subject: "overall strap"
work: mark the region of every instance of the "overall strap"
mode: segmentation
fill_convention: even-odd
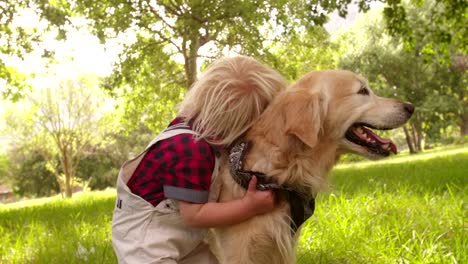
[[[180,134],[191,134],[196,135],[196,132],[192,131],[189,126],[183,123],[180,123],[169,127],[164,130],[159,134],[149,143],[144,152],[145,152],[153,145],[159,141],[167,139]]]

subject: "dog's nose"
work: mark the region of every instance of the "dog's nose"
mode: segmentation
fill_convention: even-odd
[[[413,105],[410,103],[404,103],[403,108],[404,106],[405,111],[406,111],[411,115],[413,114],[415,109],[414,105]]]

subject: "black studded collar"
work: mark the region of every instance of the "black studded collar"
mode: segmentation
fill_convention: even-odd
[[[313,215],[315,208],[315,198],[310,195],[306,195],[298,191],[291,187],[283,185],[279,185],[275,180],[261,172],[243,170],[243,162],[245,155],[248,151],[250,144],[244,140],[239,140],[230,150],[229,159],[230,169],[230,173],[235,182],[247,190],[250,181],[253,176],[257,176],[257,190],[272,190],[283,191],[285,194],[291,209],[291,227],[294,232],[311,216]]]

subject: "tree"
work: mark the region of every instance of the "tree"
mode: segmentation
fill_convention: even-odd
[[[92,190],[99,189],[104,189],[110,186],[115,187],[119,169],[125,161],[138,155],[143,149],[155,136],[153,132],[144,126],[139,126],[134,129],[118,131],[110,131],[105,136],[106,140],[100,142],[92,147],[92,151],[85,157],[81,160],[77,170],[77,175],[83,182],[87,182],[87,186]]]
[[[325,22],[325,15],[313,8],[314,4],[306,4],[300,1],[179,1],[143,1],[137,4],[130,1],[117,2],[113,1],[102,1],[98,4],[90,1],[80,1],[77,10],[92,21],[93,29],[102,40],[111,39],[121,33],[135,34],[135,41],[126,45],[111,77],[107,79],[106,86],[111,90],[116,90],[124,98],[125,118],[133,127],[137,126],[136,122],[143,122],[154,131],[160,130],[175,113],[174,107],[183,97],[186,91],[195,80],[198,72],[200,58],[211,60],[220,56],[221,52],[233,49],[240,53],[255,55],[273,66],[284,65],[285,59],[281,60],[270,52],[275,43],[292,39],[295,32],[308,32],[316,24]],[[134,116],[142,116],[138,120]],[[296,37],[295,43],[300,44]]]
[[[13,136],[20,142],[26,142],[35,146],[46,162],[46,168],[55,175],[63,191],[67,197],[71,197],[78,165],[80,161],[87,153],[89,146],[102,139],[103,131],[114,129],[108,117],[104,115],[103,110],[105,99],[102,92],[97,87],[97,81],[90,78],[80,78],[82,79],[61,81],[58,85],[35,91],[27,98],[29,110],[18,114],[12,111],[7,120],[7,124],[10,128]],[[114,113],[114,117],[119,116]]]
[[[285,65],[283,58],[277,57],[274,46],[305,36],[309,36],[315,26],[322,25],[327,19],[327,14],[334,10],[338,10],[340,15],[346,15],[347,7],[351,0],[335,1],[289,1],[281,0],[265,1],[175,0],[147,1],[123,0],[107,0],[101,1],[79,0],[72,3],[67,1],[17,0],[12,4],[7,0],[0,0],[0,9],[5,14],[0,29],[0,39],[5,39],[7,44],[0,52],[6,54],[24,54],[37,47],[41,40],[41,33],[45,31],[55,31],[58,38],[66,38],[67,31],[74,28],[74,19],[79,16],[86,18],[93,31],[103,42],[126,35],[134,36],[133,40],[125,42],[125,47],[115,67],[114,75],[105,86],[111,89],[126,87],[121,94],[128,97],[125,104],[127,113],[143,113],[143,117],[148,120],[152,129],[158,129],[163,119],[159,117],[173,115],[173,111],[151,112],[158,107],[173,107],[179,100],[185,90],[195,81],[198,71],[200,59],[213,59],[226,51],[233,50],[244,54],[257,56],[276,67]],[[460,47],[466,47],[465,13],[466,2],[445,0],[435,6],[432,17],[437,20],[435,33],[430,35],[444,43],[461,43]],[[409,23],[410,19],[408,6],[401,0],[386,0],[385,14],[390,32],[411,37],[413,27]],[[47,27],[29,30],[13,23],[15,17],[26,9],[31,10],[43,21],[47,21]],[[368,10],[371,0],[352,1],[357,4],[362,12]],[[44,56],[53,56],[53,51],[44,50]],[[157,106],[152,98],[151,94],[158,96]],[[424,24],[426,29],[431,30],[430,24]],[[429,1],[417,1],[419,5],[429,2]],[[0,68],[5,68],[5,64],[0,63]]]
[[[21,98],[24,92],[30,86],[26,82],[26,75],[19,72],[15,69],[11,67],[6,65],[0,61],[0,96],[4,99],[8,99],[12,101],[16,101]],[[3,78],[3,82],[1,81]]]
[[[111,39],[121,33],[134,33],[136,37],[134,42],[126,45],[115,68],[113,76],[109,78],[106,87],[113,89],[120,86],[125,104],[125,118],[134,127],[138,126],[137,122],[142,122],[155,132],[162,129],[166,122],[174,116],[176,104],[182,99],[186,91],[197,78],[200,58],[210,61],[219,56],[222,51],[233,49],[240,53],[255,55],[275,64],[276,60],[269,53],[270,44],[277,41],[282,34],[290,34],[300,27],[310,28],[316,23],[323,23],[325,19],[312,10],[306,11],[311,5],[293,1],[187,1],[177,0],[175,1],[142,1],[138,3],[123,1],[117,4],[113,1],[101,1],[98,5],[91,1],[81,1],[77,7],[78,12],[91,20],[96,33],[103,41]],[[282,33],[274,32],[277,28],[282,28]],[[134,116],[142,116],[138,120]],[[307,15],[311,19],[304,19]]]
[[[12,176],[10,179],[12,182],[14,192],[22,197],[27,196],[39,197],[48,196],[59,193],[60,191],[60,187],[55,176],[47,167],[48,162],[44,158],[39,152],[27,150],[23,149],[26,145],[18,148],[16,153],[10,156],[15,156],[15,165],[9,167],[12,172]],[[22,156],[18,154],[22,152]],[[26,156],[25,153],[29,153]]]
[[[274,44],[270,49],[271,55],[262,58],[267,64],[271,65],[283,74],[286,78],[292,82],[297,80],[310,71],[315,70],[331,69],[336,68],[336,61],[334,56],[337,52],[338,45],[330,40],[330,34],[322,27],[317,26],[309,29],[308,31],[300,31],[285,37],[280,41]]]
[[[60,5],[54,4],[50,1],[36,0],[0,0],[0,40],[2,44],[0,48],[0,96],[15,101],[25,94],[24,90],[31,88],[26,81],[29,76],[27,76],[19,70],[9,65],[6,59],[7,57],[13,57],[21,59],[26,55],[37,49],[42,50],[44,59],[53,57],[53,51],[44,48],[40,45],[46,32],[53,31],[57,31],[57,38],[64,38],[66,29],[70,22],[65,14],[69,9],[65,8],[66,0]],[[37,23],[32,27],[21,22],[21,16],[26,17],[37,16]]]
[[[0,153],[0,185],[5,185],[5,184],[10,186],[11,184],[11,180],[10,182],[11,175],[10,168],[12,167],[12,163],[10,158],[5,154],[4,153]]]
[[[468,22],[468,18],[466,14],[468,6],[468,2],[463,0],[426,0],[410,1],[392,0],[390,1],[384,1],[388,4],[384,9],[384,15],[387,29],[390,35],[401,37],[407,46],[415,48],[423,46],[431,47],[438,55],[444,55],[449,56],[459,52],[463,54],[467,54],[468,44],[468,32],[466,26]],[[422,10],[425,16],[419,16]],[[422,37],[427,41],[421,42]]]
[[[137,42],[129,45],[125,52],[125,59],[119,63],[124,64],[127,58],[148,55],[148,51],[142,54],[143,49],[155,51],[155,54],[166,53],[173,62],[179,57],[183,62],[186,87],[190,87],[196,79],[198,68],[198,61],[202,49],[209,49],[211,54],[216,58],[221,50],[236,48],[240,52],[246,54],[260,55],[266,52],[265,45],[268,41],[277,41],[280,34],[272,35],[266,35],[281,28],[282,34],[290,34],[301,27],[308,28],[326,21],[325,12],[321,12],[317,7],[317,2],[289,1],[280,0],[272,1],[209,1],[203,0],[187,1],[183,0],[141,1],[137,2],[129,1],[100,1],[98,5],[95,1],[77,1],[76,11],[91,20],[95,32],[103,40],[111,38],[122,32],[135,31],[137,35]],[[335,9],[336,5],[329,5],[328,9]],[[143,46],[138,42],[144,42]]]
[[[420,1],[395,1],[389,6],[385,8],[384,12],[386,19],[386,24],[390,34],[400,39],[404,45],[405,51],[410,52],[421,57],[429,64],[445,64],[446,66],[438,67],[440,73],[449,71],[450,79],[452,79],[450,87],[445,83],[440,83],[440,87],[445,90],[444,93],[456,98],[460,132],[461,136],[468,135],[468,91],[467,87],[468,51],[468,33],[466,25],[468,24],[468,16],[465,15],[468,10],[468,2],[461,0],[444,0],[440,1],[430,0],[422,0]]]
[[[171,61],[182,61],[186,89],[196,80],[200,53],[216,58],[222,50],[234,48],[245,54],[261,55],[266,52],[264,48],[268,43],[277,41],[282,36],[287,36],[303,28],[307,29],[312,26],[321,25],[327,21],[327,13],[337,9],[343,17],[347,12],[347,6],[352,0],[336,1],[294,1],[278,0],[268,1],[264,0],[258,1],[182,0],[141,1],[129,0],[106,0],[97,2],[88,0],[66,1],[18,0],[12,2],[8,0],[0,0],[0,9],[2,13],[0,37],[7,44],[0,49],[0,53],[21,56],[38,47],[44,32],[55,31],[59,39],[66,38],[67,31],[74,29],[73,19],[79,16],[86,17],[97,36],[104,41],[126,33],[136,34],[138,41],[127,43],[126,49],[117,65],[117,69],[130,58],[150,55],[150,59],[164,61],[168,55]],[[46,22],[46,26],[29,29],[15,23],[15,19],[26,11],[31,12],[42,22]],[[368,10],[370,0],[360,0],[356,1],[362,10]],[[53,51],[45,49],[44,56],[53,56]],[[162,52],[167,55],[160,58],[154,56]],[[5,64],[0,63],[0,68],[5,68]],[[144,45],[138,44],[142,40]]]
[[[44,30],[57,31],[57,38],[66,38],[66,31],[73,27],[73,18],[81,15],[88,19],[95,32],[103,41],[114,37],[121,33],[135,32],[142,39],[148,40],[144,48],[162,50],[174,60],[177,54],[183,61],[186,83],[186,88],[190,86],[196,78],[198,58],[201,50],[209,44],[217,48],[214,53],[227,48],[237,47],[245,54],[260,54],[264,52],[265,41],[277,41],[277,36],[293,34],[299,29],[323,24],[327,19],[327,14],[336,9],[341,16],[347,15],[347,6],[352,2],[358,5],[361,11],[367,11],[372,0],[312,1],[293,1],[277,0],[271,1],[165,0],[157,1],[107,0],[103,1],[79,0],[72,3],[68,1],[18,0],[15,1],[0,0],[0,9],[3,13],[0,30],[0,39],[4,39],[7,43],[0,51],[4,54],[23,54],[32,50],[35,42],[41,41],[41,34]],[[416,7],[431,3],[431,18],[435,26],[431,32],[433,39],[443,43],[449,44],[456,40],[461,42],[461,47],[466,47],[466,20],[465,11],[467,7],[466,1],[454,0],[431,1],[416,1]],[[404,0],[383,0],[386,5],[384,14],[387,22],[387,28],[394,34],[401,34],[411,41],[412,29],[408,21],[408,6]],[[15,18],[26,9],[31,10],[42,20],[48,22],[45,28],[26,29],[23,27],[14,25]],[[141,45],[127,50],[126,55],[139,56]],[[281,33],[269,36],[272,31]],[[46,50],[43,54],[47,55],[52,52]],[[0,68],[6,66],[0,63]],[[445,25],[449,26],[449,31]]]
[[[412,118],[404,128],[407,143],[411,154],[422,150],[425,139],[438,140],[445,129],[455,123],[455,117],[460,108],[460,102],[450,91],[460,89],[459,84],[450,80],[458,77],[450,73],[450,65],[432,60],[427,60],[420,51],[414,52],[406,49],[400,38],[390,36],[384,33],[382,21],[372,16],[366,15],[366,23],[362,26],[364,31],[354,35],[359,35],[359,46],[349,52],[340,62],[340,67],[360,72],[368,78],[373,88],[378,89],[381,94],[400,97],[409,101],[416,105],[417,110]],[[346,41],[350,43],[356,43],[356,39],[347,36]],[[424,11],[420,10],[420,16],[424,16]]]
[[[127,58],[125,63],[121,64],[112,75],[105,79],[104,86],[116,96],[121,103],[117,105],[123,112],[122,122],[127,130],[132,130],[141,126],[145,126],[153,131],[159,131],[167,125],[167,121],[171,119],[175,114],[175,106],[183,97],[186,92],[183,68],[180,64],[171,61],[168,55],[161,50],[147,49],[143,48],[146,44],[145,40],[140,40],[132,46],[141,45],[141,52],[140,56]]]
[[[4,15],[0,32],[0,36],[7,44],[4,49],[0,49],[0,53],[21,56],[39,47],[44,32],[56,32],[58,39],[66,38],[67,31],[75,29],[74,18],[81,16],[86,18],[93,31],[103,42],[126,35],[135,37],[133,41],[125,42],[125,46],[115,67],[114,75],[107,79],[106,87],[112,90],[120,88],[116,93],[125,98],[124,105],[127,119],[134,123],[134,115],[141,115],[151,129],[158,130],[162,125],[175,112],[161,109],[173,109],[184,93],[196,79],[201,57],[210,60],[219,56],[223,51],[232,50],[245,54],[257,56],[274,66],[285,65],[284,60],[270,53],[270,49],[277,43],[291,41],[301,44],[297,39],[304,36],[311,36],[310,32],[321,32],[312,28],[326,22],[328,13],[337,9],[343,17],[351,0],[337,1],[294,1],[276,0],[272,1],[168,0],[154,1],[116,0],[93,1],[87,0],[67,1],[19,0],[13,2],[6,0],[0,0],[0,8]],[[14,23],[15,19],[26,11],[32,12],[40,22],[47,22],[45,27],[29,28]],[[362,11],[368,9],[368,0],[358,0],[358,4]],[[44,57],[53,57],[53,51],[44,49]],[[11,82],[12,78],[5,78],[15,87],[20,82]],[[0,56],[0,70],[6,67]],[[15,90],[10,89],[3,95],[8,95]]]

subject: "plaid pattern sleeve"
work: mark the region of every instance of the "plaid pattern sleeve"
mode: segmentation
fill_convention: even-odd
[[[128,185],[132,192],[144,198],[155,206],[165,198],[171,198],[196,203],[206,203],[208,200],[208,194],[215,160],[214,155],[210,146],[206,141],[201,140],[195,141],[192,134],[181,134],[159,142],[152,146],[134,173],[127,185]]]

